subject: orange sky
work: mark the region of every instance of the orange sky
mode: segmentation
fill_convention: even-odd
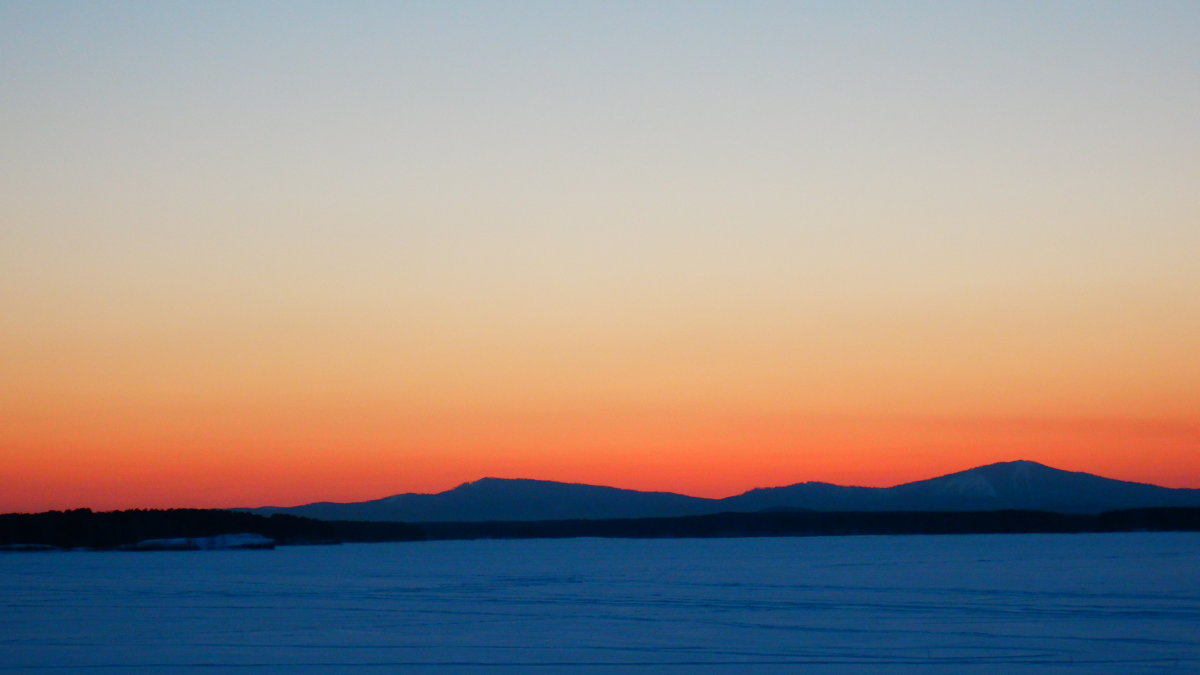
[[[1124,479],[1200,488],[1200,229],[1196,6],[1123,5],[1104,13],[1073,5],[879,8],[577,4],[507,11],[485,6],[297,7],[265,3],[248,8],[0,7],[0,88],[0,401],[0,512],[65,508],[285,505],[444,490],[484,476],[529,477],[718,496],[807,480],[882,486],[1019,458]]]

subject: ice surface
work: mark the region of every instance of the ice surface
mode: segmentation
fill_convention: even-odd
[[[1187,673],[1200,671],[1200,534],[1196,533],[1089,534],[655,540],[550,540],[443,542],[297,547],[260,551],[8,553],[0,556],[0,672],[407,673],[837,673]]]
[[[275,541],[262,535],[253,533],[240,533],[201,537],[160,539],[150,539],[118,547],[121,550],[133,551],[200,550],[239,549],[256,549],[271,548],[275,547]]]

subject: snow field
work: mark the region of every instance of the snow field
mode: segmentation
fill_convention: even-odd
[[[644,540],[594,539],[436,542],[278,548],[272,551],[90,552],[8,553],[0,557],[0,672],[413,673],[819,672],[943,673],[1184,673],[1200,671],[1200,533],[1135,533],[1131,534],[918,536]]]

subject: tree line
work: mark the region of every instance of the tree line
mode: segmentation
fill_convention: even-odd
[[[260,534],[284,545],[334,543],[346,541],[399,541],[421,539],[425,536],[418,528],[402,523],[340,523],[282,514],[267,517],[245,512],[210,509],[139,509],[104,512],[95,512],[85,508],[32,514],[0,514],[0,547],[26,544],[70,548],[109,549],[153,539],[194,538],[240,533]]]
[[[1137,531],[1200,531],[1200,508],[1167,507],[1120,510],[1097,514],[1073,514],[1014,510],[966,512],[834,512],[798,511],[741,512],[679,517],[626,519],[410,523],[388,522],[328,521],[282,514],[264,516],[238,511],[199,509],[134,510],[94,512],[89,509],[0,515],[0,546],[12,547],[24,545],[64,548],[111,549],[151,539],[192,538],[249,532],[267,537],[282,545],[459,539],[605,537],[636,538],[703,537],[814,536],[913,534],[1071,533]]]

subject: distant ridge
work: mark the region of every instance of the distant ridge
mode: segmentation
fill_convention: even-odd
[[[431,494],[406,493],[371,501],[348,503],[322,502],[289,508],[267,507],[251,510],[262,515],[283,513],[327,520],[391,521],[425,522],[436,521],[516,521],[557,519],[590,519],[686,516],[712,513],[712,500],[666,492],[645,492],[608,487],[526,479],[482,478],[441,493]]]
[[[245,510],[264,515],[282,513],[326,520],[438,522],[522,521],[588,519],[659,518],[734,512],[755,512],[777,510],[848,511],[977,511],[1019,509],[1071,513],[1097,513],[1121,509],[1164,507],[1200,507],[1200,489],[1176,489],[1106,478],[1087,473],[1066,471],[1027,460],[995,463],[933,478],[885,488],[851,487],[815,482],[756,489],[726,499],[707,499],[666,492],[647,492],[600,486],[525,479],[483,478],[437,494],[406,493],[371,501],[347,503],[322,502],[292,507],[264,507]]]
[[[844,487],[820,483],[802,483],[785,487],[758,489],[722,500],[733,511],[758,511],[772,508],[854,511],[968,511],[1013,509],[1076,513],[1096,513],[1120,509],[1177,506],[1200,506],[1200,490],[1170,488],[1106,478],[1086,473],[1060,470],[1027,459],[986,465],[955,473],[887,488]]]

